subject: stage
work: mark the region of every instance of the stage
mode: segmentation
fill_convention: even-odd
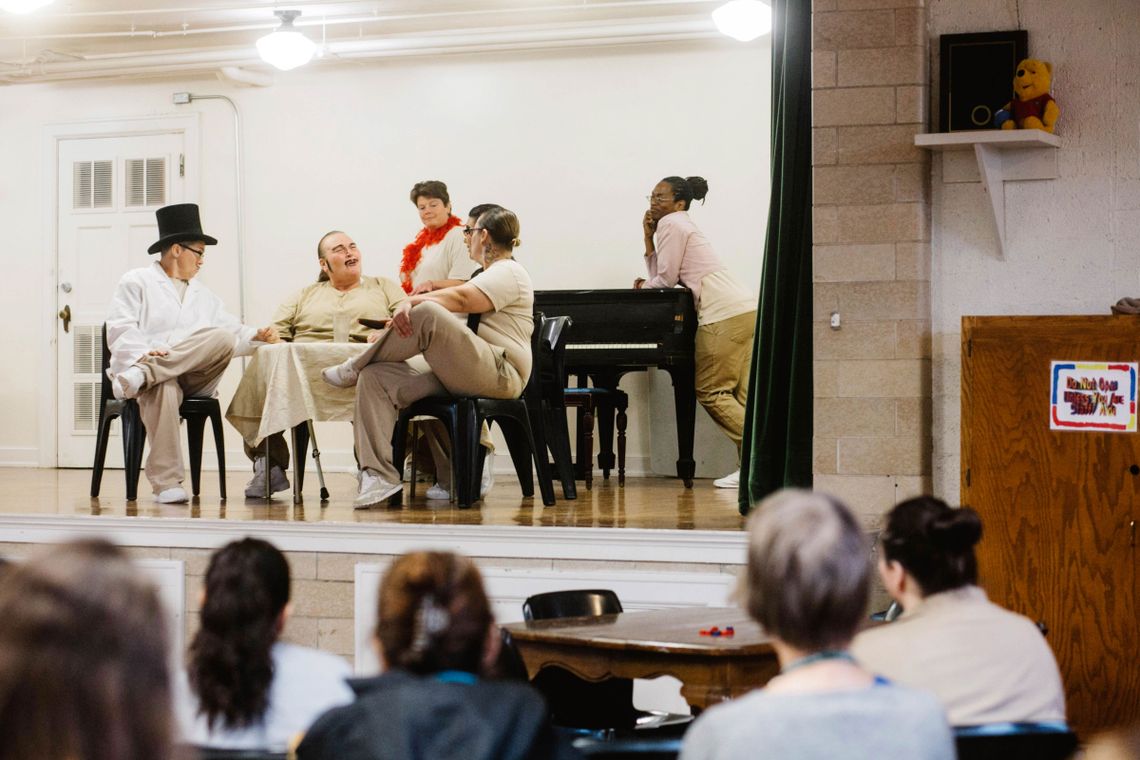
[[[106,470],[99,499],[89,497],[91,470],[0,468],[0,554],[19,558],[41,546],[76,536],[101,536],[121,544],[165,578],[167,598],[178,608],[176,639],[187,640],[196,626],[198,589],[211,550],[235,538],[251,534],[273,542],[289,554],[294,577],[294,614],[285,633],[290,640],[341,654],[363,666],[367,656],[376,580],[390,558],[408,550],[430,548],[460,551],[474,558],[485,574],[500,623],[521,619],[520,603],[531,593],[562,588],[606,586],[615,589],[628,609],[724,604],[745,558],[744,518],[738,514],[735,491],[715,489],[707,478],[686,490],[678,479],[628,477],[624,488],[597,475],[591,492],[580,481],[577,501],[564,501],[556,483],[557,505],[545,508],[538,497],[523,498],[514,477],[499,476],[486,500],[468,510],[424,499],[427,484],[417,485],[417,496],[398,508],[351,509],[357,483],[351,474],[339,472],[325,476],[331,499],[321,505],[316,473],[307,473],[303,503],[293,505],[291,490],[268,502],[243,498],[248,469],[227,474],[228,501],[220,501],[217,472],[203,471],[201,497],[186,505],[156,505],[143,477],[137,502],[126,502],[122,470]]]

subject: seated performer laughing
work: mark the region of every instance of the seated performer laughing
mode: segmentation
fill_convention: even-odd
[[[397,282],[384,277],[362,276],[362,254],[354,240],[342,231],[330,231],[318,241],[317,254],[320,271],[317,282],[304,288],[291,296],[278,307],[273,320],[275,332],[268,342],[329,342],[339,340],[365,341],[373,330],[358,323],[360,318],[388,318],[406,297]],[[274,493],[288,489],[290,485],[285,473],[289,463],[289,452],[282,432],[271,434],[256,450],[245,445],[246,454],[253,460],[253,475],[245,489],[246,498],[267,498],[265,467],[269,466],[269,490]]]
[[[391,438],[400,409],[426,396],[452,394],[499,398],[518,398],[527,383],[531,368],[530,340],[533,329],[533,287],[527,270],[512,257],[513,248],[519,245],[519,221],[513,212],[498,207],[481,214],[467,241],[471,259],[482,264],[485,271],[463,284],[413,295],[399,306],[389,327],[363,355],[323,371],[325,380],[336,387],[357,387],[353,430],[361,468],[359,493],[353,506],[365,509],[401,491],[400,473],[393,464]],[[453,315],[457,313],[482,314],[478,336]],[[441,488],[450,489],[450,462],[435,462]],[[426,372],[406,361],[422,353],[429,368]]]

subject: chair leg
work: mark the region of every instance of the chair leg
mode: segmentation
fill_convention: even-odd
[[[599,447],[598,466],[602,470],[603,480],[609,480],[611,470],[615,467],[615,459],[613,442],[614,434],[614,402],[608,393],[598,400],[595,406],[595,419],[597,427],[598,449]]]
[[[392,438],[393,462],[400,462],[402,467],[402,463],[405,457],[409,420],[400,415],[397,419]],[[402,490],[388,498],[388,506],[393,507],[401,506],[403,502],[403,492]],[[359,467],[359,459],[357,456],[357,462]]]
[[[119,415],[106,415],[105,410],[101,410],[98,426],[98,432],[94,459],[93,463],[90,490],[90,496],[94,498],[98,497],[101,489],[101,481],[103,474],[107,446],[109,438],[111,422]]]
[[[124,463],[126,486],[126,497],[128,501],[137,501],[138,484],[146,435],[136,402],[123,405],[123,411],[120,417],[124,454]]]
[[[192,495],[197,497],[200,492],[201,463],[202,457],[205,417],[195,414],[185,419],[187,431],[192,489]]]
[[[616,417],[618,458],[618,477],[619,487],[624,487],[625,481],[626,445],[627,413],[624,403],[618,408]]]
[[[545,432],[541,418],[541,411],[537,411],[540,416],[537,427],[528,419],[527,424],[521,426],[525,435],[531,451],[539,483],[539,487],[544,506],[553,506],[555,502],[552,471],[547,453],[548,447]],[[529,417],[529,411],[524,407],[523,413]]]
[[[418,422],[414,420],[411,423],[411,473],[409,493],[411,499],[415,499],[418,474],[418,460],[417,453],[419,448],[420,426]],[[403,461],[395,462],[393,462],[402,473],[403,465]]]
[[[548,444],[553,455],[554,461],[562,488],[564,500],[575,500],[577,496],[574,471],[570,448],[567,418],[565,407],[551,406],[544,403],[536,413],[541,414],[548,433]]]
[[[580,452],[580,462],[583,468],[583,477],[587,491],[592,490],[593,470],[594,426],[595,422],[593,404],[588,402],[584,409],[581,434],[582,448]]]
[[[210,413],[210,419],[212,426],[217,458],[219,477],[219,494],[221,502],[227,499],[224,427],[220,405]]]
[[[293,461],[295,502],[299,501],[303,490],[307,454],[310,440],[309,428],[311,421],[305,421],[293,427]]]
[[[462,399],[458,402],[459,408],[457,419],[457,433],[452,440],[452,459],[454,471],[452,487],[458,498],[458,506],[462,509],[471,507],[479,498],[479,460],[482,455],[479,441],[482,421],[478,415],[475,402],[469,399]]]

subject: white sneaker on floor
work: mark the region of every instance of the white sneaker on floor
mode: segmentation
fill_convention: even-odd
[[[389,483],[370,470],[362,469],[359,476],[360,485],[358,494],[354,501],[354,509],[366,509],[402,491],[403,485]]]
[[[446,501],[450,499],[450,495],[449,491],[443,488],[437,483],[428,488],[425,495],[428,500],[441,500]]]
[[[358,372],[353,366],[355,358],[346,361],[341,364],[323,369],[321,374],[325,382],[335,387],[343,388],[347,388],[355,386],[357,382]]]
[[[268,498],[270,494],[284,491],[290,488],[290,484],[284,471],[278,465],[271,465],[269,475],[269,494],[267,494],[265,486],[266,480],[265,474],[266,458],[262,456],[255,458],[253,468],[253,476],[245,486],[245,497],[252,499],[263,499]]]
[[[132,366],[113,378],[112,385],[113,396],[120,400],[136,398],[146,380],[141,368]]]
[[[485,497],[494,485],[494,470],[493,466],[494,456],[494,451],[488,450],[485,456],[480,487],[480,496]]]
[[[714,487],[724,489],[737,489],[739,486],[739,481],[740,471],[738,470],[730,474],[716,480],[713,483]]]
[[[188,502],[189,498],[184,488],[180,486],[176,486],[164,489],[155,495],[155,501],[159,503],[170,504]]]

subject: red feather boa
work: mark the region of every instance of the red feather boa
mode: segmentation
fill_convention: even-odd
[[[450,216],[446,222],[438,228],[432,229],[424,228],[418,233],[413,241],[403,249],[402,261],[399,270],[399,274],[401,286],[406,293],[411,294],[413,286],[411,277],[421,260],[424,248],[441,242],[449,231],[463,223],[457,216]]]

